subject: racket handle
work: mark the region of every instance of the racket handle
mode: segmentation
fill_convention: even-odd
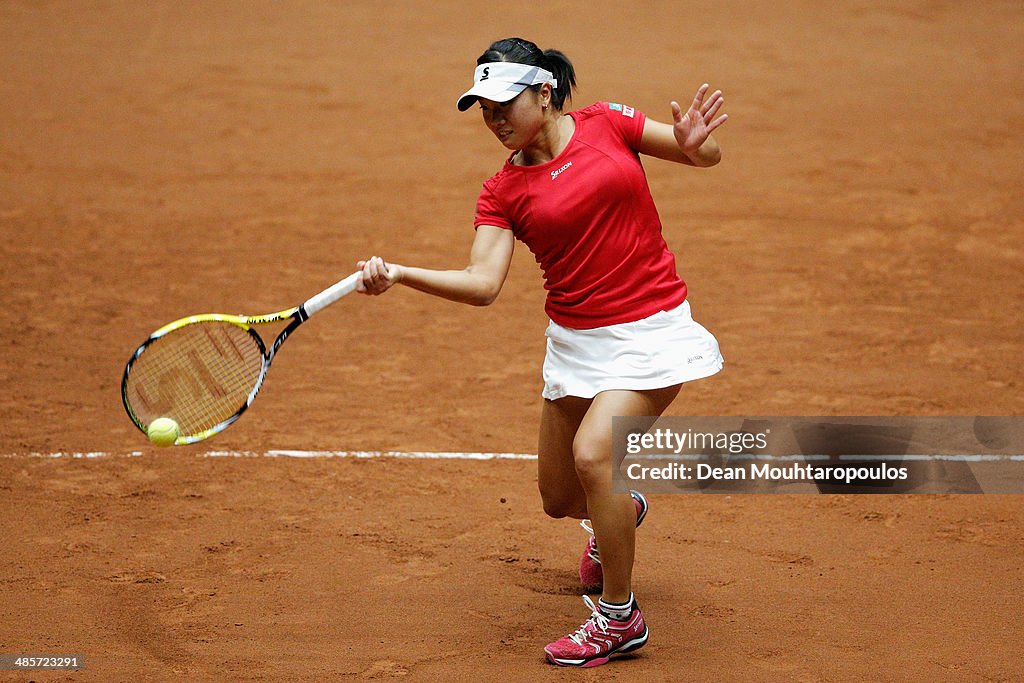
[[[341,298],[355,291],[358,282],[360,278],[361,271],[357,271],[306,301],[301,307],[305,312],[307,318],[334,303]]]

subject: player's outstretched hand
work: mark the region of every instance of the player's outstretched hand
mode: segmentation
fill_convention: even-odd
[[[356,287],[356,291],[370,295],[381,295],[400,280],[400,268],[395,264],[388,264],[380,257],[374,256],[367,260],[361,260],[357,262],[357,267],[361,270],[362,276]]]
[[[714,130],[724,123],[729,115],[723,114],[716,119],[715,116],[724,104],[724,99],[721,91],[717,90],[705,101],[705,96],[710,86],[705,83],[698,90],[689,109],[684,114],[678,102],[672,100],[671,105],[674,123],[674,131],[677,142],[681,150],[688,155],[701,147]]]

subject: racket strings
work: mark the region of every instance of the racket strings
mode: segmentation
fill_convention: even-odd
[[[169,417],[177,421],[182,435],[197,435],[229,419],[244,407],[262,372],[264,356],[261,343],[255,334],[235,324],[219,321],[205,321],[177,328],[150,343],[131,367],[126,386],[126,395],[132,410],[143,425],[147,425],[158,417]]]

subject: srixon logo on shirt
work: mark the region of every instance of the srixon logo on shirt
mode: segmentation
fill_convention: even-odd
[[[554,180],[561,174],[567,170],[572,166],[572,161],[570,161],[564,165],[560,168],[551,172],[551,179]]]

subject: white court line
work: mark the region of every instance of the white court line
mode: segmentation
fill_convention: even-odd
[[[529,454],[502,453],[452,452],[411,452],[389,451],[313,451],[291,450],[269,450],[262,453],[217,452],[213,451],[206,453],[203,457],[281,457],[304,458],[388,458],[421,459],[484,460],[508,459],[513,460],[536,460],[538,456]]]
[[[470,452],[412,452],[390,451],[327,451],[275,450],[259,451],[210,451],[194,453],[195,457],[212,458],[223,457],[246,458],[272,457],[308,458],[344,458],[367,459],[379,458],[445,460],[536,460],[538,456],[534,454]],[[838,460],[886,460],[901,459],[905,461],[956,461],[973,462],[1024,461],[1024,455],[911,455],[841,455]],[[90,452],[14,453],[0,454],[0,459],[36,458],[43,459],[95,459],[113,457],[142,457],[146,452],[138,451],[118,453],[99,451]],[[802,460],[826,460],[832,457],[823,455],[775,456],[740,454],[729,459]],[[707,457],[702,455],[648,454],[629,456],[634,459],[659,460],[697,460]],[[174,452],[189,454],[188,450]]]
[[[412,459],[478,460],[536,460],[538,455],[530,454],[505,453],[453,452],[411,452],[389,451],[315,451],[293,450],[269,450],[264,452],[246,451],[210,451],[195,453],[196,457],[212,458],[217,457],[253,458],[262,457],[317,458],[356,458],[360,459],[383,458]],[[0,459],[11,459],[28,458],[51,459],[67,458],[72,459],[95,459],[113,457],[142,457],[145,453],[141,451],[118,453],[98,451],[91,452],[15,453],[0,454]],[[187,449],[175,453],[191,454]]]

